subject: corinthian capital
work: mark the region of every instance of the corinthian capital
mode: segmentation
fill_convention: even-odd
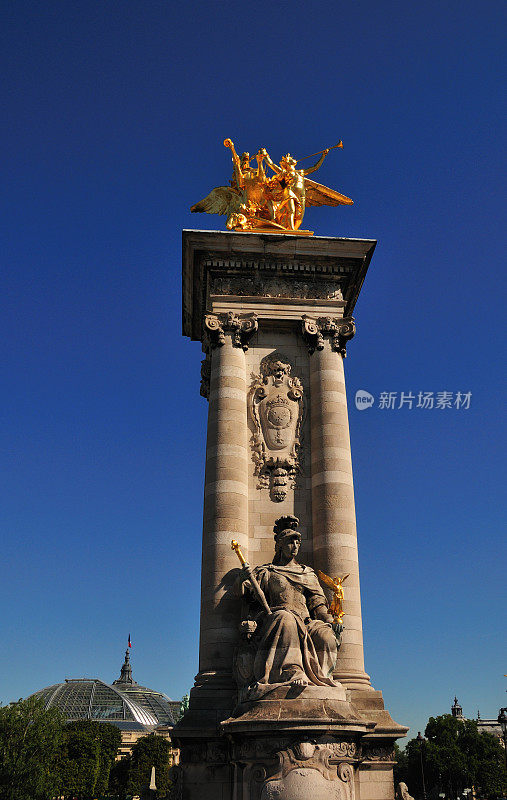
[[[324,348],[324,343],[326,338],[330,340],[332,350],[340,353],[342,357],[346,357],[346,342],[353,337],[355,333],[355,323],[352,317],[335,318],[327,317],[322,317],[313,319],[304,314],[302,321],[302,333],[311,354]]]
[[[233,312],[228,312],[223,314],[207,314],[204,319],[205,341],[205,349],[208,350],[215,347],[219,347],[224,345],[227,333],[231,334],[231,340],[234,347],[241,347],[245,352],[248,348],[248,341],[258,328],[257,316],[254,314],[244,317],[240,317]]]

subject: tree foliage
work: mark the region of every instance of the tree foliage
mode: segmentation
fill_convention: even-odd
[[[442,793],[450,800],[454,800],[463,794],[464,790],[474,788],[477,797],[495,800],[505,794],[507,787],[504,752],[496,737],[491,734],[479,732],[476,721],[455,718],[451,714],[430,718],[425,730],[426,740],[422,743],[415,738],[409,741],[404,752],[398,751],[395,772],[395,782],[404,781],[408,785],[410,793],[419,798],[423,797],[422,775],[424,771],[426,793],[430,800],[438,800],[438,795]]]
[[[65,731],[64,740],[61,752],[59,795],[83,798],[90,797],[94,792],[99,770],[99,745],[97,740],[86,731],[80,730]]]
[[[111,769],[109,781],[109,791],[112,797],[116,798],[119,800],[126,800],[130,765],[130,755],[117,760]]]
[[[138,739],[133,748],[129,761],[127,788],[130,794],[144,795],[149,786],[152,766],[155,766],[157,791],[157,797],[165,797],[170,787],[169,773],[171,762],[171,755],[172,749],[170,743],[161,737],[154,734]]]
[[[110,774],[121,739],[121,734],[118,728],[108,723],[85,720],[69,723],[65,726],[59,760],[59,795],[74,797],[84,800],[104,793],[108,790]]]
[[[54,794],[57,783],[57,763],[64,719],[57,709],[45,710],[43,700],[34,697],[0,708],[0,800],[44,800]]]
[[[45,710],[42,698],[29,698],[6,707],[0,707],[0,800],[50,800],[55,797],[74,798],[81,800],[93,800],[98,797],[124,798],[136,794],[145,795],[149,786],[152,766],[156,768],[157,797],[166,798],[170,786],[169,773],[172,749],[170,743],[161,737],[153,734],[140,738],[133,747],[131,756],[115,761],[122,737],[119,728],[109,723],[87,720],[66,723],[63,715],[56,709]]]
[[[97,733],[100,747],[99,764],[99,768],[95,790],[98,795],[103,794],[107,791],[110,780],[110,774],[115,762],[116,757],[122,738],[119,728],[109,723],[95,723],[98,727]]]

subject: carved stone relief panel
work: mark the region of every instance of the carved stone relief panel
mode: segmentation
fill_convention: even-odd
[[[325,299],[342,300],[342,292],[338,279],[333,280],[321,278],[317,281],[311,278],[301,279],[288,278],[279,274],[271,275],[267,272],[258,272],[253,275],[221,275],[212,277],[211,294],[242,296],[252,296],[303,299]]]
[[[391,742],[387,743],[375,743],[369,742],[364,744],[362,755],[363,760],[367,762],[380,762],[395,763],[395,754],[393,746]]]
[[[291,376],[291,366],[285,358],[275,353],[262,360],[259,375],[255,375],[249,394],[249,414],[254,427],[254,433],[252,437],[252,452],[259,488],[269,488],[271,500],[279,503],[285,499],[289,485],[294,486],[295,477],[300,467],[299,455],[301,426],[303,415],[303,388],[300,379]]]
[[[296,798],[310,797],[314,800],[355,800],[354,779],[354,767],[349,762],[333,763],[333,752],[327,744],[319,744],[314,741],[300,741],[277,753],[279,762],[276,772],[265,779],[258,800],[296,800]]]

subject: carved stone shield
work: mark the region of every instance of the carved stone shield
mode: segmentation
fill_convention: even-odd
[[[298,450],[300,445],[300,432],[303,410],[303,387],[298,377],[291,377],[291,366],[283,360],[267,359],[261,366],[261,374],[255,377],[249,395],[249,408],[255,431],[252,441],[254,459],[260,487],[270,487],[271,500],[281,501],[286,497],[288,481],[293,479],[299,468]]]
[[[258,409],[264,438],[266,446],[269,450],[291,450],[296,437],[295,428],[299,414],[299,407],[297,402],[277,392],[272,392],[259,402]]]

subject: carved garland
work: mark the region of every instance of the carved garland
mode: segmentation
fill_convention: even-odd
[[[332,350],[338,352],[345,358],[347,341],[353,337],[355,333],[355,323],[353,317],[346,317],[334,319],[330,317],[321,317],[317,319],[313,319],[304,314],[302,321],[302,334],[308,346],[310,355],[317,350],[323,350],[324,346],[324,337],[330,338]]]
[[[327,743],[327,747],[331,750],[332,754],[332,758],[355,758],[358,753],[358,749],[357,745],[353,742],[342,741],[340,742],[335,742]]]
[[[369,745],[365,743],[363,747],[362,759],[365,761],[382,762],[395,762],[395,753],[392,744],[384,745]]]

